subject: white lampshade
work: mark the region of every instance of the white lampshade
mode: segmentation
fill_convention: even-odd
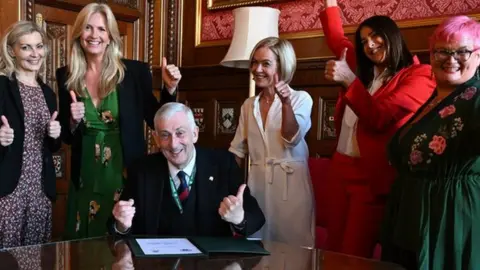
[[[250,56],[253,49],[258,42],[263,39],[269,37],[278,37],[278,23],[280,10],[268,7],[242,7],[233,10],[234,20],[234,31],[232,40],[228,52],[220,64],[228,67],[245,68],[249,68],[250,64]]]

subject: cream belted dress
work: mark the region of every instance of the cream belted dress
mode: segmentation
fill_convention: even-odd
[[[312,99],[307,92],[290,89],[292,106],[297,121],[299,125],[299,131],[289,142],[281,136],[282,110],[282,104],[277,94],[268,112],[264,131],[259,104],[259,96],[252,97],[246,100],[242,106],[239,123],[229,151],[241,158],[250,155],[251,161],[248,180],[248,184],[252,194],[257,200],[266,217],[266,222],[260,231],[251,237],[259,237],[264,240],[284,242],[289,244],[312,247],[314,246],[314,199],[308,166],[308,160],[309,154],[307,145],[304,138],[311,126]]]

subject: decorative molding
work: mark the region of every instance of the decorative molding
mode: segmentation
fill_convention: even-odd
[[[177,63],[177,40],[177,35],[176,35],[178,30],[177,25],[178,25],[177,18],[177,0],[169,0],[167,10],[168,14],[167,15],[167,39],[166,43],[167,47],[166,54],[167,52],[167,59],[168,63]]]
[[[110,1],[114,4],[117,4],[128,7],[133,9],[137,9],[138,8],[138,4],[137,0],[112,0]]]
[[[53,161],[55,170],[56,178],[63,178],[65,175],[65,153],[61,150],[57,153],[53,154]]]
[[[46,84],[50,86],[56,92],[58,91],[56,81],[55,73],[56,69],[66,65],[67,61],[67,25],[51,23],[45,23],[46,25],[45,27],[48,39],[48,47],[50,51],[46,59],[46,69],[45,80]]]
[[[154,33],[154,22],[155,0],[149,0],[146,4],[147,12],[146,10],[147,16],[145,22],[148,32],[146,51],[145,57],[149,65],[150,69],[152,69],[153,61],[153,55]],[[151,154],[157,152],[158,150],[156,147],[155,141],[153,135],[153,130],[145,124],[145,133],[147,148],[147,153]]]
[[[154,18],[155,4],[155,0],[149,0],[147,3],[148,12],[148,16],[146,21],[148,24],[148,37],[147,48],[146,53],[147,53],[146,57],[147,61],[149,64],[150,68],[152,67],[153,63],[153,55],[154,35]]]
[[[336,101],[335,99],[325,99],[321,97],[319,99],[318,123],[317,136],[317,140],[330,140],[336,138],[336,131],[334,119],[334,116]]]
[[[207,8],[210,10],[216,10],[220,9],[233,8],[243,6],[253,5],[258,4],[262,4],[274,2],[279,2],[283,0],[208,0],[207,4]]]
[[[26,0],[25,5],[25,16],[26,20],[33,21],[34,17],[34,7],[35,1],[33,0]]]

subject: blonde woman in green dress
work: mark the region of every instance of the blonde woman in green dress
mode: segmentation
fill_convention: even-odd
[[[60,121],[64,126],[62,130],[62,140],[71,146],[71,181],[68,198],[65,231],[65,239],[71,239],[100,236],[107,233],[106,223],[111,214],[112,208],[122,190],[124,177],[123,172],[134,160],[143,156],[146,152],[146,145],[144,137],[144,120],[153,129],[153,118],[161,103],[174,101],[176,88],[181,78],[178,68],[173,65],[167,65],[163,58],[162,73],[166,90],[162,90],[160,104],[152,93],[152,78],[147,64],[137,61],[122,59],[122,42],[116,20],[110,8],[104,4],[93,3],[84,7],[77,17],[72,30],[71,64],[56,71],[59,90],[60,108]]]

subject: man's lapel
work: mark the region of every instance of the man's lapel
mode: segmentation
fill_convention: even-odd
[[[196,166],[197,170],[195,178],[196,191],[197,217],[197,223],[201,228],[205,227],[201,225],[209,226],[205,222],[209,222],[210,217],[204,217],[201,212],[209,212],[211,208],[217,209],[219,205],[212,205],[218,195],[217,188],[218,169],[216,165],[213,165],[210,159],[211,158],[206,151],[200,148],[196,148],[197,153],[196,160]]]
[[[159,220],[161,216],[166,214],[161,212],[161,208],[162,202],[167,202],[171,199],[169,181],[169,174],[168,165],[166,160],[161,153],[157,153],[157,162],[154,163],[159,164],[149,171],[148,177],[150,181],[151,185],[146,187],[147,198],[146,201],[150,206],[146,208],[151,207],[151,211],[149,215],[149,222],[147,222],[147,232],[155,234],[158,232]]]

